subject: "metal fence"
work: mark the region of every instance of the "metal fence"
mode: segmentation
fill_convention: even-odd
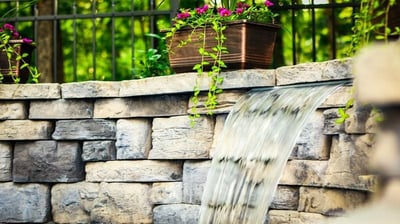
[[[41,81],[48,82],[64,82],[90,80],[114,80],[131,79],[135,68],[138,64],[139,56],[145,54],[146,49],[155,47],[158,39],[146,38],[145,33],[158,33],[162,26],[168,26],[180,6],[178,0],[144,0],[140,1],[128,0],[72,0],[39,1],[26,7],[27,0],[0,0],[0,10],[3,14],[11,9],[15,9],[6,18],[2,18],[2,22],[11,22],[31,36],[37,43],[38,48],[35,56],[36,63],[45,78]],[[283,29],[277,40],[274,61],[274,67],[312,61],[327,60],[343,56],[351,37],[351,28],[354,22],[353,14],[359,6],[359,0],[292,0],[280,1],[276,0],[272,9],[280,14],[278,22],[282,24]]]
[[[305,62],[299,59],[299,48],[306,48],[311,49],[310,56],[306,59],[313,62],[321,60],[335,59],[339,56],[340,57],[346,56],[348,47],[351,41],[352,30],[351,29],[355,21],[354,14],[359,10],[360,4],[359,0],[347,0],[342,1],[338,0],[315,0],[301,1],[291,0],[284,3],[281,2],[273,7],[271,9],[281,14],[281,18],[286,19],[286,26],[289,27],[290,32],[286,34],[290,37],[291,41],[290,45],[291,53],[290,57],[292,65],[301,62]],[[309,33],[308,43],[304,45],[299,45],[299,37],[304,30],[299,25],[299,13],[306,13],[310,16],[306,21],[302,21],[303,28],[307,26],[305,30]],[[321,27],[328,31],[328,34],[323,34],[328,40],[324,47],[318,44],[318,38],[321,33]],[[327,57],[318,58],[317,50],[324,51],[329,51],[329,56]],[[320,19],[323,21],[321,25]],[[342,53],[338,53],[339,49]],[[282,33],[279,38],[282,38]],[[321,11],[323,15],[321,17]]]

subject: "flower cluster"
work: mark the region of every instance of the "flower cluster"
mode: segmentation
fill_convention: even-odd
[[[193,27],[197,25],[203,25],[208,23],[212,23],[212,21],[218,21],[225,22],[237,20],[244,19],[255,22],[266,23],[274,23],[274,19],[277,15],[272,12],[269,8],[274,5],[272,1],[266,0],[262,3],[264,4],[252,5],[252,6],[245,1],[240,1],[236,3],[234,8],[229,8],[223,5],[205,5],[194,9],[181,9],[174,21],[175,21],[175,25],[179,27],[183,26],[188,25]]]
[[[22,39],[23,43],[25,43],[30,44],[34,42],[31,39],[27,38],[22,38],[18,32],[13,25],[6,23],[0,29],[0,35],[2,40],[7,42],[12,39]]]
[[[37,83],[39,78],[40,74],[36,67],[30,65],[30,53],[22,49],[27,49],[26,47],[27,45],[29,49],[33,49],[34,45],[33,41],[28,38],[22,38],[18,32],[13,25],[6,23],[0,27],[0,55],[1,59],[0,68],[0,83],[5,82],[3,81],[10,82],[19,83],[20,81],[25,82],[30,78],[31,82]],[[22,73],[27,74],[31,77],[27,77],[26,76],[22,77]]]

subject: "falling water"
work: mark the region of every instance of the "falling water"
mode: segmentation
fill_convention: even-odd
[[[240,99],[228,116],[211,165],[203,195],[199,223],[203,224],[207,223],[218,224],[247,223],[251,224],[264,223],[267,210],[271,202],[279,180],[289,156],[302,129],[308,117],[321,104],[323,100],[338,87],[329,86],[320,86],[316,87],[292,88],[280,88],[267,92],[253,92]]]

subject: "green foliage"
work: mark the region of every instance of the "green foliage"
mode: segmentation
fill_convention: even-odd
[[[24,69],[24,68],[28,70],[30,75],[30,81],[37,84],[40,74],[36,67],[30,65],[28,61],[26,60],[29,55],[26,53],[19,50],[22,46],[22,44],[32,44],[32,40],[25,38],[20,37],[19,34],[12,24],[5,23],[0,29],[0,51],[4,53],[7,58],[7,69],[3,68],[7,71],[7,75],[11,77],[15,84],[21,81],[19,76],[17,75],[16,70],[20,69]],[[0,83],[4,78],[3,73],[0,73]]]
[[[310,9],[304,6],[304,9],[296,8],[294,12],[290,10],[280,10],[276,23],[282,25],[282,32],[278,35],[275,49],[274,62],[273,67],[285,66],[293,64],[293,51],[296,51],[295,59],[296,63],[306,63],[312,61],[324,61],[339,58],[347,57],[348,47],[351,42],[353,15],[354,11],[353,7],[336,8],[333,10],[329,8]],[[275,1],[276,4],[290,8],[293,1],[285,0]],[[303,1],[297,0],[294,4],[311,4],[311,1]],[[350,1],[344,0],[336,0],[335,3],[340,4],[347,3]],[[313,19],[315,27],[315,36],[313,41]],[[292,29],[292,22],[295,26],[295,29]],[[337,51],[334,55],[332,51]],[[334,21],[334,27],[331,25]],[[316,44],[313,50],[313,44]],[[315,2],[317,6],[317,1],[313,1]],[[315,52],[315,59],[313,55]]]
[[[65,82],[78,81],[82,81],[94,79],[99,80],[124,80],[141,77],[137,72],[143,68],[143,60],[151,54],[157,55],[161,53],[157,46],[152,46],[151,38],[146,35],[149,33],[159,33],[160,28],[169,26],[170,22],[169,15],[151,17],[147,16],[104,18],[91,19],[90,17],[76,20],[61,20],[60,23],[61,28],[64,63]],[[93,14],[93,10],[96,14],[114,12],[119,13],[128,12],[133,10],[138,11],[143,11],[150,10],[150,6],[149,1],[136,1],[116,0],[112,1],[102,0],[97,0],[95,5],[93,1],[76,1],[75,14]],[[73,10],[71,0],[60,0],[59,14],[73,14]],[[160,7],[154,10],[165,10],[169,9],[169,1],[165,1],[157,0],[155,5]],[[149,21],[153,19],[157,22],[157,27],[151,27]],[[77,79],[74,81],[74,72],[76,72]],[[74,63],[76,63],[76,71],[74,71]],[[113,68],[115,73],[114,78],[112,75]],[[108,32],[114,29],[116,32]],[[95,45],[95,51],[91,48]],[[76,48],[74,53],[74,43]],[[114,9],[112,4],[114,1]]]
[[[203,77],[205,70],[210,81],[209,88],[206,101],[205,106],[208,110],[207,114],[211,116],[213,111],[218,104],[217,98],[217,94],[221,93],[222,89],[219,87],[223,82],[223,77],[219,76],[222,69],[227,67],[221,58],[222,54],[228,53],[227,48],[223,46],[223,44],[226,38],[222,31],[226,29],[226,26],[220,21],[213,21],[211,26],[216,35],[217,44],[211,48],[211,52],[206,50],[206,42],[205,35],[200,35],[202,39],[202,45],[198,51],[202,58],[201,62],[193,66],[193,70],[197,72],[199,77]],[[191,99],[193,105],[191,109],[192,112],[190,116],[192,126],[196,125],[196,120],[199,116],[196,106],[197,106],[199,102],[198,97],[200,93],[200,89],[197,81],[194,87],[194,93]],[[212,65],[204,58],[209,57],[213,59]],[[206,25],[203,28],[203,34],[206,32]],[[210,71],[206,71],[206,67],[211,67]]]
[[[2,23],[0,30],[0,51],[4,53],[7,57],[8,69],[2,68],[3,70],[7,70],[7,75],[9,75],[15,83],[19,83],[20,79],[15,72],[18,69],[26,69],[30,72],[29,82],[34,83],[38,83],[38,79],[40,74],[36,67],[27,62],[28,54],[23,52],[20,53],[19,49],[21,48],[23,43],[28,44],[34,44],[31,39],[27,38],[23,38],[20,31],[25,29],[27,24],[22,23],[21,29],[18,32],[15,27],[7,22],[9,18],[14,17],[19,14],[24,15],[24,11],[28,10],[31,6],[37,3],[37,0],[30,0],[17,5],[12,5],[11,1],[8,6],[0,8],[2,15],[0,19],[0,23]],[[0,73],[0,84],[4,78],[2,73]],[[19,64],[19,68],[15,67]]]
[[[206,73],[209,79],[209,85],[207,97],[205,104],[208,115],[212,115],[214,109],[218,106],[217,94],[222,92],[220,86],[223,82],[223,77],[220,76],[222,69],[227,67],[222,59],[222,55],[228,53],[228,49],[224,45],[226,38],[224,34],[226,27],[226,22],[244,19],[251,21],[267,23],[271,23],[277,15],[270,11],[266,4],[268,1],[264,1],[263,5],[255,5],[251,6],[242,1],[240,6],[236,4],[237,0],[222,1],[221,4],[214,0],[211,8],[207,5],[194,9],[181,9],[174,21],[174,25],[165,36],[170,39],[169,50],[173,52],[172,46],[174,34],[184,27],[189,27],[193,30],[186,40],[181,41],[178,46],[183,46],[191,42],[193,37],[196,36],[202,44],[198,47],[198,52],[201,57],[201,61],[193,66],[193,70],[197,72],[199,79]],[[190,117],[192,126],[196,124],[196,119],[200,116],[197,111],[197,107],[199,100],[200,91],[198,79],[194,86],[194,93],[191,99],[192,103],[191,113]],[[213,35],[216,41],[215,46],[206,46],[206,35]],[[206,34],[206,31],[211,29],[213,34]],[[236,7],[238,8],[232,11]]]
[[[361,0],[361,5],[359,13],[356,13],[355,16],[356,21],[354,26],[352,29],[354,33],[352,36],[351,46],[349,50],[349,56],[353,55],[361,48],[367,45],[372,41],[381,40],[387,42],[390,36],[400,34],[400,27],[389,27],[389,12],[390,8],[396,4],[396,0]]]
[[[354,100],[355,99],[351,99],[346,103],[345,107],[341,108],[338,108],[338,111],[339,117],[336,121],[337,124],[341,124],[345,122],[346,119],[350,117],[350,116],[347,112],[347,110],[353,106]]]
[[[354,33],[353,33],[350,47],[348,53],[349,56],[352,56],[358,52],[361,48],[367,46],[370,42],[375,41],[381,41],[388,42],[390,36],[399,35],[400,33],[400,27],[389,27],[389,13],[391,8],[400,1],[396,0],[361,0],[361,4],[360,11],[355,14],[355,24],[352,29]],[[335,121],[338,123],[343,123],[350,116],[346,113],[348,109],[353,106],[354,98],[351,98],[346,104],[345,108],[339,108],[338,111],[340,117]],[[380,120],[382,116],[377,116],[377,119]]]
[[[169,75],[173,73],[169,65],[168,54],[168,50],[166,44],[165,37],[155,34],[148,34],[149,37],[156,38],[159,42],[157,48],[152,48],[148,49],[146,53],[140,61],[140,65],[135,68],[134,73],[134,78],[139,79],[148,77],[161,76]]]

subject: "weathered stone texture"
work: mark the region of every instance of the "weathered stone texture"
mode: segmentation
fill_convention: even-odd
[[[276,69],[276,75],[277,85],[282,85],[298,83],[312,82],[341,79],[352,78],[352,69],[351,71],[352,63],[352,59],[340,59],[338,60],[333,60],[325,62],[319,63],[307,63],[291,66],[287,66],[281,67]]]
[[[83,143],[82,152],[82,160],[85,161],[103,161],[114,160],[116,157],[116,151],[115,142],[113,141],[86,141]]]
[[[366,202],[367,196],[366,192],[348,190],[334,189],[320,188],[300,187],[300,195],[299,206],[298,211],[317,213],[332,216],[337,216],[342,215],[347,212],[355,208],[360,206]]]
[[[144,79],[122,81],[121,84],[121,92],[120,90],[121,97],[132,96],[148,95],[163,94],[185,92],[192,92],[194,84],[196,83],[197,73],[189,73],[185,74],[177,74],[172,76],[152,77]]]
[[[371,109],[373,108],[366,106],[361,106],[355,105],[346,112],[349,114],[349,118],[346,119],[345,124],[345,132],[349,134],[362,134],[367,133],[367,128],[366,124],[371,114]]]
[[[274,86],[276,82],[275,70],[263,69],[242,69],[244,70],[228,71],[221,74],[224,79],[224,81],[220,87],[224,89],[229,89],[236,88],[239,86],[241,87],[239,88],[260,87]],[[207,89],[208,91],[208,86]]]
[[[43,223],[49,221],[50,213],[50,191],[48,187],[44,185],[40,184],[22,184],[4,183],[0,183],[0,223]]]
[[[270,210],[269,213],[269,220],[268,224],[319,224],[324,223],[327,219],[326,217],[320,214],[312,213],[299,212],[295,211],[275,210]]]
[[[21,119],[19,120],[26,119],[27,117],[27,110],[26,105],[24,102],[20,101],[1,101],[0,104],[0,120],[14,120]]]
[[[212,110],[213,114],[225,114],[229,113],[233,106],[241,96],[243,96],[248,91],[228,90],[224,90],[223,92],[217,95],[217,100],[218,104],[217,104],[215,109]],[[205,102],[206,102],[208,98],[208,92],[204,92],[199,94],[198,98],[199,102],[196,106],[196,112],[200,114],[206,114],[210,111],[205,107]],[[192,108],[194,105],[192,101],[189,101],[189,106],[188,113],[192,113]]]
[[[85,120],[61,120],[57,121],[54,133],[52,135],[53,139],[58,140],[116,140],[116,126],[115,121],[99,119],[95,119],[91,120],[87,119]]]
[[[329,158],[329,150],[330,144],[329,140],[330,140],[328,136],[321,134],[324,128],[324,117],[322,111],[319,110],[314,113],[304,127],[296,141],[296,144],[294,148],[290,157],[293,159],[304,159],[325,160]]]
[[[150,187],[148,184],[134,183],[101,183],[99,195],[93,202],[93,208],[91,211],[91,222],[94,223],[120,224],[133,223],[152,223],[152,219],[153,215],[152,210],[152,206],[149,199]]]
[[[155,96],[149,96],[130,98],[102,99],[97,99],[95,103],[94,118],[120,118],[143,117],[151,117],[168,116],[183,115],[187,113],[189,96],[181,95],[157,95]]]
[[[211,161],[208,160],[204,161],[185,161],[183,168],[183,199],[184,203],[193,204],[201,204],[202,196],[207,178],[208,172],[211,165]]]
[[[151,131],[152,133],[151,125],[151,121],[147,119],[121,119],[117,121],[117,130],[116,134],[117,142],[116,140],[117,159],[140,159],[147,158],[152,143],[151,140]]]
[[[24,84],[2,85],[0,87],[0,99],[4,99],[8,100],[13,99],[57,99],[61,98],[60,89],[60,84],[40,83],[38,84]]]
[[[344,123],[338,123],[337,120],[340,116],[337,108],[332,108],[334,109],[328,109],[323,112],[325,119],[323,134],[328,135],[333,135],[337,134],[344,133],[344,129],[345,127]]]
[[[136,161],[114,161],[90,163],[86,164],[86,181],[93,182],[153,182],[174,181],[178,181],[182,179],[182,168],[180,162],[168,161],[134,160]]]
[[[105,81],[86,81],[88,82],[65,83],[61,85],[62,94],[63,98],[67,99],[72,98],[89,98],[112,97],[118,97],[120,88],[120,82]]]
[[[183,201],[183,187],[182,182],[164,182],[160,183],[153,183],[151,191],[150,200],[152,204],[171,204],[182,203]]]
[[[209,151],[212,146],[214,126],[213,120],[207,117],[203,117],[196,120],[197,122],[195,126],[191,127],[189,118],[186,116],[175,116],[177,117],[163,118],[154,118],[153,125],[152,141],[153,147],[149,155],[149,159],[196,159],[209,158]]]
[[[52,192],[52,210],[54,221],[58,223],[145,223],[151,223],[152,217],[152,208],[149,197],[150,193],[150,187],[148,184],[130,183],[100,183],[102,184],[82,182],[71,184],[58,184],[53,187]]]
[[[173,224],[171,223],[178,224],[197,224],[198,222],[200,207],[199,205],[177,204],[174,204],[170,205],[160,205],[155,207],[153,211],[154,215],[153,219],[154,223],[155,224]]]
[[[90,223],[91,219],[90,215],[93,208],[95,199],[97,199],[99,195],[100,187],[98,183],[93,183],[79,182],[81,183],[65,184],[57,184],[52,187],[51,192],[51,201],[53,218],[54,222],[59,223]]]
[[[13,174],[13,182],[74,182],[84,180],[84,172],[81,157],[81,150],[78,142],[67,142],[45,141],[37,141],[33,142],[22,142],[16,143],[14,151]]]
[[[82,100],[68,100],[60,99],[58,100],[37,101],[33,101],[30,103],[29,114],[29,118],[32,119],[76,119],[91,118],[93,113],[93,102]]]
[[[0,140],[36,140],[51,139],[51,133],[53,129],[53,124],[49,121],[42,121],[20,120],[8,120],[4,121],[0,121]]]
[[[192,73],[178,74],[171,76],[167,76],[135,80],[121,81],[121,89],[120,96],[123,97],[128,96],[151,95],[156,94],[179,93],[192,92],[194,84],[198,81],[200,90],[204,91],[209,89],[209,79],[206,74],[201,78],[198,79],[198,74],[194,72]],[[220,88],[226,89],[237,88],[261,87],[266,86],[274,86],[275,82],[275,74],[274,70],[256,69],[248,69],[244,70],[239,70],[232,72],[224,72],[220,75],[225,79]],[[168,83],[168,85],[164,84]]]
[[[299,201],[299,191],[298,187],[284,186],[279,185],[281,186],[278,186],[272,202],[270,206],[270,209],[293,210],[297,210]]]
[[[325,100],[319,107],[320,108],[325,108],[340,107],[344,107],[349,100],[355,97],[353,96],[354,88],[353,86],[340,86],[335,92],[328,96]]]
[[[0,142],[0,182],[4,181],[8,181],[12,180],[12,174],[11,170],[12,164],[12,148],[11,144]]]
[[[342,134],[332,138],[332,145],[330,158],[326,172],[325,181],[325,185],[331,186],[335,186],[359,188],[365,188],[367,189],[372,186],[363,186],[364,182],[360,181],[361,176],[369,174],[368,165],[373,153],[372,146],[374,143],[374,138],[372,134],[358,135],[348,135]]]
[[[372,110],[369,117],[365,123],[365,127],[366,133],[370,133],[375,134],[380,130],[381,123],[383,116],[384,115],[377,110],[372,109]]]
[[[323,184],[326,168],[327,170],[328,161],[301,160],[292,160],[287,163],[282,176],[279,183],[283,185],[297,185],[316,186],[320,186]]]

